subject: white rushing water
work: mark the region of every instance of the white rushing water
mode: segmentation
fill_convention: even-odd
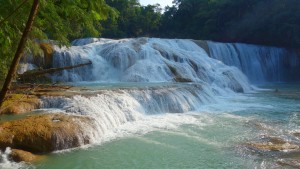
[[[290,82],[300,81],[300,74],[298,73],[300,70],[300,59],[295,51],[282,48],[271,47],[251,45],[246,44],[234,43],[223,43],[208,41],[208,45],[210,50],[210,56],[221,61],[227,65],[237,67],[245,73],[252,83],[285,82],[289,81]]]
[[[254,81],[259,80],[267,80],[262,67],[271,69],[271,80],[276,80],[275,73],[283,70],[279,66],[275,67],[284,53],[283,49],[250,46],[239,44],[234,45],[209,42],[212,58],[199,46],[190,40],[172,39],[142,38],[117,40],[92,38],[73,41],[73,47],[56,49],[53,60],[53,64],[56,68],[85,63],[91,61],[92,65],[56,73],[53,77],[53,81],[71,82],[75,84],[101,86],[101,84],[119,84],[119,87],[108,87],[100,89],[94,88],[92,96],[78,95],[70,98],[60,97],[44,97],[43,102],[44,108],[54,108],[59,109],[66,113],[77,114],[92,117],[95,122],[94,130],[89,137],[92,138],[91,143],[98,143],[110,138],[114,130],[127,123],[142,121],[152,115],[172,113],[184,113],[196,111],[207,111],[207,104],[214,103],[218,106],[218,97],[232,97],[238,92],[249,92],[253,89],[246,76],[238,69],[246,70],[246,74],[252,78],[255,77]],[[245,59],[241,62],[240,55],[236,48],[244,51]],[[268,63],[263,62],[260,58],[270,59]],[[144,84],[157,84],[149,87]],[[122,88],[122,84],[126,84],[127,88]],[[177,82],[190,82],[188,83],[175,83]]]
[[[173,113],[186,113],[200,110],[204,104],[216,102],[217,96],[233,95],[237,92],[250,92],[252,88],[246,76],[236,68],[228,66],[217,60],[210,58],[204,50],[193,42],[189,40],[176,40],[149,38],[127,39],[118,40],[102,39],[83,39],[73,42],[73,46],[69,48],[56,49],[53,60],[54,67],[62,67],[85,63],[91,61],[92,65],[71,70],[66,70],[53,76],[53,81],[71,82],[85,86],[101,86],[101,84],[119,84],[119,87],[108,87],[99,89],[95,88],[91,89],[93,95],[78,95],[70,98],[62,97],[43,97],[43,108],[59,109],[64,113],[74,114],[92,117],[95,122],[93,129],[87,126],[87,130],[94,130],[90,135],[90,143],[98,143],[115,137],[114,130],[127,123],[144,121],[153,115]],[[123,88],[121,84],[126,84],[127,88]],[[178,82],[190,82],[188,83],[176,83]]]
[[[74,44],[81,46],[72,46],[71,48],[58,50],[54,55],[54,59],[53,63],[55,67],[61,67],[85,63],[92,60],[92,65],[90,66],[62,72],[53,77],[53,81],[75,82],[82,81],[117,82],[167,82],[184,81],[205,83],[213,87],[217,90],[222,89],[219,91],[230,90],[241,92],[251,90],[247,79],[237,68],[227,66],[209,57],[207,53],[200,47],[190,40],[176,40],[149,38],[139,38],[137,39],[109,40],[107,39],[95,39],[77,40]]]
[[[85,96],[77,95],[70,98],[62,97],[43,97],[43,108],[59,109],[63,113],[73,114],[87,116],[91,117],[94,121],[93,127],[87,126],[86,128],[90,133],[89,137],[91,143],[99,143],[111,139],[111,137],[118,137],[112,132],[120,126],[130,122],[143,121],[148,118],[148,116],[165,114],[168,113],[183,113],[197,111],[204,104],[213,102],[215,101],[212,96],[218,95],[209,88],[202,87],[200,84],[178,85],[172,84],[161,87],[159,86],[146,88],[120,89],[101,89],[99,90],[93,89],[93,96]]]

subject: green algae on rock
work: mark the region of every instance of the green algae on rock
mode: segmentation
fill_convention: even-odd
[[[38,108],[40,104],[40,99],[34,95],[16,94],[10,94],[4,102],[0,114],[19,114],[29,112],[33,110]]]

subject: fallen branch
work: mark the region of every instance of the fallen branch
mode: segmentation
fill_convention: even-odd
[[[30,78],[40,76],[51,73],[59,72],[59,71],[72,69],[85,66],[90,65],[92,64],[91,60],[90,62],[82,64],[75,65],[73,66],[69,66],[57,68],[53,68],[42,70],[28,71],[22,74],[20,74],[17,76],[21,79],[23,79]]]

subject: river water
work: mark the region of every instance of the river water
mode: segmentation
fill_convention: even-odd
[[[164,169],[201,168],[284,168],[289,167],[280,163],[283,160],[289,160],[298,157],[300,153],[291,151],[256,151],[246,146],[246,143],[260,141],[268,137],[274,137],[300,144],[300,139],[293,134],[300,132],[299,124],[300,122],[300,85],[281,84],[277,85],[262,86],[254,92],[245,94],[235,94],[216,98],[216,102],[203,105],[196,111],[180,113],[170,113],[146,115],[136,121],[128,122],[113,129],[109,134],[105,135],[106,138],[99,143],[68,150],[54,152],[47,156],[45,160],[37,164],[31,165],[10,162],[3,166],[7,168],[12,167],[44,169],[69,168],[89,168],[118,169],[151,168],[155,169],[160,168]],[[99,89],[116,88],[116,86],[112,86],[92,84],[87,86],[95,90]],[[122,88],[131,88],[127,85],[122,85]]]

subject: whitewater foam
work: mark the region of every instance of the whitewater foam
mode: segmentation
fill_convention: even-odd
[[[206,83],[216,89],[214,90],[226,89],[241,92],[251,90],[247,78],[236,68],[227,66],[209,57],[203,49],[190,40],[175,39],[175,40],[168,39],[146,38],[139,38],[135,39],[112,40],[104,39],[93,40],[86,39],[75,43],[81,46],[73,46],[69,48],[65,48],[57,49],[54,55],[54,59],[53,63],[55,67],[63,67],[92,61],[92,65],[72,70],[67,70],[56,74],[52,77],[53,81],[75,82],[84,81],[117,82],[166,82],[185,81]]]

